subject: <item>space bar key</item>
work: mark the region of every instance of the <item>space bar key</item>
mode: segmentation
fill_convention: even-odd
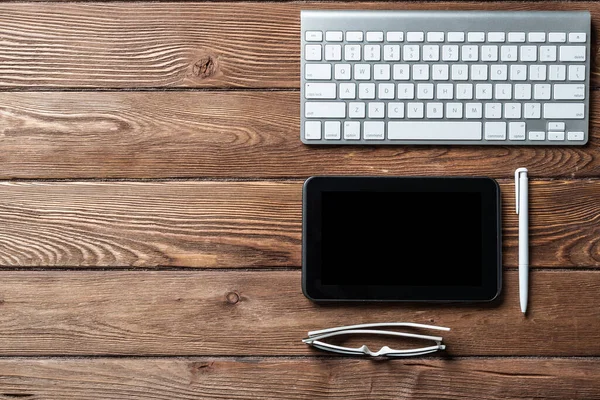
[[[436,121],[393,121],[388,123],[388,139],[395,140],[482,140],[482,122],[449,121],[438,122]]]

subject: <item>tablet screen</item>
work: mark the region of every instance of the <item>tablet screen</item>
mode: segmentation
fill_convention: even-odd
[[[323,191],[321,195],[321,229],[322,283],[328,285],[392,285],[415,286],[481,286],[482,244],[481,193],[476,192],[373,192]]]

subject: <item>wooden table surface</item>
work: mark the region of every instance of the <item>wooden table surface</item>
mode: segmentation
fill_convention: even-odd
[[[600,74],[596,42],[600,20],[600,3],[571,1],[489,2],[131,2],[0,2],[0,399],[186,399],[199,398],[504,399],[509,398],[600,399]],[[396,9],[590,10],[594,22],[590,141],[585,147],[512,147],[420,146],[309,148],[299,141],[299,51],[300,9]],[[303,297],[300,286],[301,190],[303,179],[316,174],[377,175],[487,175],[499,180],[503,193],[504,293],[497,305],[374,305],[316,306]],[[370,321],[411,321],[453,327],[445,337],[449,351],[429,357],[390,361],[331,356],[308,348],[300,341],[308,330]],[[512,175],[516,167],[529,167],[531,181],[531,313],[524,319],[518,306],[517,232]]]

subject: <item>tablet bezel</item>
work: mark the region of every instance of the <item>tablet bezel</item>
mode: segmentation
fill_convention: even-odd
[[[317,176],[309,178],[303,185],[302,289],[305,296],[315,302],[338,301],[404,301],[427,302],[478,302],[491,301],[500,294],[502,282],[501,247],[501,207],[500,188],[495,180],[485,177],[347,177]],[[321,271],[321,193],[332,191],[412,192],[481,192],[482,204],[482,286],[409,286],[387,285],[324,285],[320,283]]]

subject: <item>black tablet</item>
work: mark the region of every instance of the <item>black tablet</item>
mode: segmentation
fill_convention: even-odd
[[[499,185],[493,179],[480,177],[312,177],[305,182],[303,190],[303,242],[302,285],[305,296],[314,301],[418,301],[451,302],[491,301],[501,292],[501,206]]]

